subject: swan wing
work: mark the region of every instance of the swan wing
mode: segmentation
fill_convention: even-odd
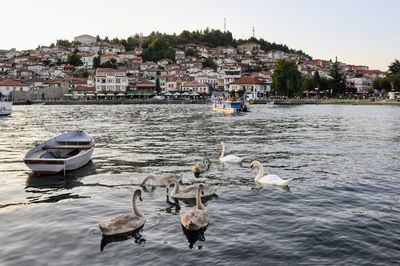
[[[220,161],[227,162],[239,163],[243,161],[243,158],[239,157],[235,155],[228,155],[226,156],[220,159],[222,160]]]
[[[284,180],[277,175],[271,174],[269,175],[263,176],[262,178],[257,181],[260,183],[270,184],[274,185],[283,186],[288,186],[290,181],[293,179]]]
[[[141,226],[145,223],[145,218],[134,215],[122,215],[113,218],[108,222],[105,224],[100,224],[99,226],[101,230],[104,235],[112,235],[130,232],[131,231],[133,231]]]
[[[197,210],[193,209],[188,211],[181,216],[181,223],[186,229],[191,230],[198,230],[207,226],[208,224],[208,215],[206,211],[202,210]]]

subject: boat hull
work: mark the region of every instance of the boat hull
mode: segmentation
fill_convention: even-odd
[[[52,175],[61,172],[65,173],[67,171],[75,170],[82,167],[87,164],[90,160],[94,150],[94,141],[91,137],[90,142],[85,142],[78,145],[71,145],[71,141],[67,139],[61,142],[65,143],[60,145],[60,142],[56,139],[62,137],[66,134],[55,137],[44,142],[35,147],[28,152],[24,159],[25,164],[37,175]],[[66,158],[49,158],[44,155],[62,153],[67,153],[74,152],[74,155]]]
[[[0,116],[7,116],[11,114],[12,112],[12,102],[2,101],[0,101]]]

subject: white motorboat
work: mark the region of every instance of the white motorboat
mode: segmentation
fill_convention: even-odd
[[[65,176],[66,171],[78,169],[88,163],[92,156],[95,144],[94,139],[85,132],[81,130],[75,130],[50,139],[38,145],[30,150],[26,155],[24,159],[25,164],[37,175],[46,175],[55,174],[59,172],[63,172]]]
[[[11,114],[12,112],[12,102],[10,101],[6,101],[0,100],[0,116],[7,116]]]

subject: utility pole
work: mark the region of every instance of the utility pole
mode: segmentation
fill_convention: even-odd
[[[226,18],[224,16],[224,34],[226,31]]]
[[[252,37],[255,38],[255,28],[253,25],[252,32]]]

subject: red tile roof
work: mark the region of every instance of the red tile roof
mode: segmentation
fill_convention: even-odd
[[[138,78],[137,84],[144,85],[156,85],[156,84],[146,79],[140,78]]]
[[[111,68],[97,68],[96,72],[106,73],[107,72],[125,72],[123,71]]]
[[[187,82],[183,84],[182,87],[207,87],[207,85],[202,83],[194,82]]]
[[[0,86],[14,86],[23,87],[27,87],[28,85],[21,83],[18,81],[7,79],[5,80],[4,80],[0,82]]]
[[[236,80],[230,84],[235,84],[239,85],[246,84],[263,84],[265,83],[260,80],[256,78],[249,76],[245,76],[241,78],[237,80]]]

